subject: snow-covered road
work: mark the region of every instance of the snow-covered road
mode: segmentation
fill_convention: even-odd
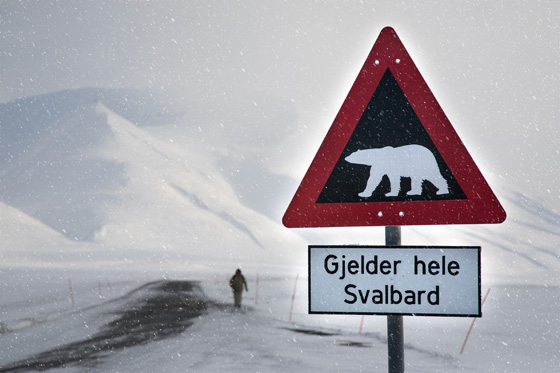
[[[348,370],[359,372],[387,372],[386,318],[381,316],[366,316],[360,333],[361,316],[321,315],[307,315],[306,277],[300,278],[296,292],[292,321],[289,317],[294,277],[261,277],[257,290],[255,281],[250,281],[241,311],[232,307],[231,293],[227,286],[227,274],[221,274],[197,282],[186,279],[164,279],[144,281],[117,281],[109,276],[103,281],[87,281],[87,276],[73,284],[76,307],[71,306],[67,284],[61,279],[51,278],[37,285],[37,289],[5,294],[1,306],[4,329],[0,335],[0,371],[8,372],[49,370],[57,372],[202,372],[282,372],[305,371],[338,372]],[[407,370],[418,372],[455,372],[459,371],[494,372],[557,372],[560,323],[556,307],[560,292],[556,287],[510,286],[494,285],[483,309],[483,318],[477,319],[463,355],[460,351],[472,318],[405,317],[405,364]],[[24,302],[21,298],[32,294],[34,298]],[[57,291],[51,288],[54,283],[61,285]]]

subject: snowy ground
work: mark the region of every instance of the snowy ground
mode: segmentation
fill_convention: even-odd
[[[366,372],[387,372],[386,318],[382,316],[366,316],[362,324],[362,316],[328,316],[307,314],[307,280],[305,274],[299,275],[291,320],[290,311],[296,275],[267,277],[246,272],[250,292],[245,294],[244,307],[239,311],[231,307],[231,295],[227,285],[228,273],[203,274],[162,279],[149,274],[101,274],[68,272],[8,270],[3,272],[1,287],[0,371],[33,371],[41,368],[12,370],[8,367],[38,362],[71,346],[77,346],[76,354],[89,345],[103,346],[113,342],[113,347],[49,371],[72,372],[219,372],[292,372],[297,371],[338,372],[343,371]],[[460,351],[473,318],[404,317],[406,371],[421,372],[558,372],[560,338],[558,332],[560,325],[557,310],[560,288],[546,287],[483,285],[483,294],[491,290],[483,309],[483,317],[476,321],[463,354]],[[161,295],[155,289],[167,281],[176,284],[186,283],[198,279],[204,294],[211,302],[202,314],[195,313],[176,321],[175,329],[163,326],[152,330],[153,337],[118,346],[115,339],[95,339],[132,312],[140,312],[145,304]],[[186,314],[193,308],[186,305],[174,310],[172,301],[160,298],[162,307]],[[139,336],[126,327],[120,337],[122,341]],[[153,317],[163,314],[161,309],[155,309]],[[34,281],[18,281],[24,278]]]

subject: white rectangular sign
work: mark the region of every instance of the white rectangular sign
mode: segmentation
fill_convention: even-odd
[[[310,245],[309,250],[309,314],[383,314],[442,316],[481,316],[480,293],[480,247],[388,246],[316,246]]]

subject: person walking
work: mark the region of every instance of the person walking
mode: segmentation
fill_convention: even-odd
[[[237,269],[235,274],[230,280],[230,287],[232,288],[234,299],[234,306],[239,308],[241,305],[242,296],[243,288],[245,288],[245,291],[248,291],[246,280],[242,273],[240,269]]]

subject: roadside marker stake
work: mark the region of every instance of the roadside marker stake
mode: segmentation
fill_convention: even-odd
[[[359,334],[362,334],[363,325],[364,323],[364,319],[365,315],[362,315],[359,329]]]
[[[75,303],[73,291],[72,284],[70,279],[68,279],[69,289],[70,295],[72,306],[73,309],[75,307]]]
[[[463,354],[465,347],[471,332],[477,319],[478,318],[473,318],[473,320],[468,331],[460,352],[460,354]],[[481,305],[481,309],[490,292],[491,288],[490,287],[487,291],[487,292],[483,299]]]
[[[258,304],[258,298],[259,282],[259,277],[257,272],[256,277],[256,288],[255,292],[256,290],[255,297],[255,305]]]
[[[292,318],[294,302],[296,291],[297,283],[299,276],[299,272],[296,276],[294,284],[293,293],[291,303],[289,318],[290,323],[292,319]]]

